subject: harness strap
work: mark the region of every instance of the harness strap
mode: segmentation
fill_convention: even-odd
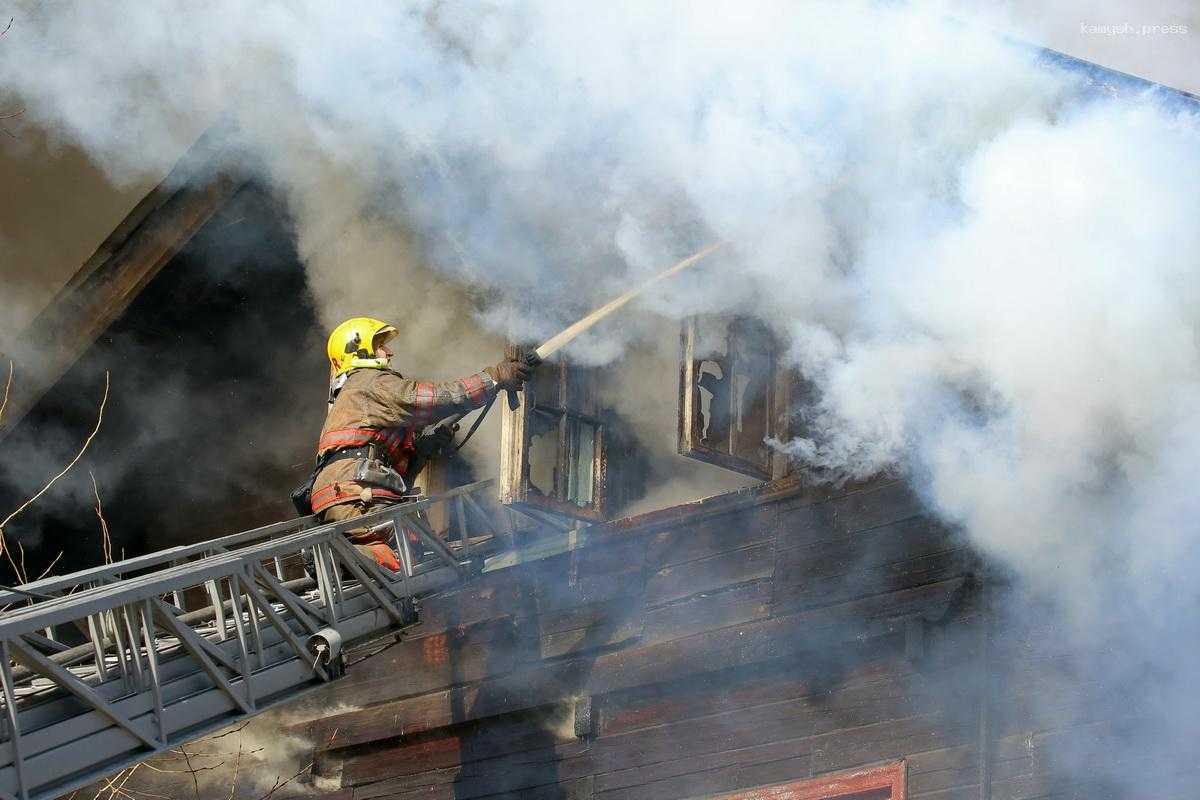
[[[344,428],[327,431],[319,438],[318,451],[342,450],[373,445],[386,454],[394,464],[403,460],[407,450],[411,447],[412,431],[407,428]]]
[[[462,440],[458,443],[453,452],[456,453],[462,449],[472,437],[478,429],[487,415],[494,403],[499,393],[495,393],[488,400]]]
[[[322,469],[331,464],[338,461],[356,459],[366,459],[372,457],[372,446],[362,446],[360,447],[351,447],[328,451],[325,454],[321,459],[317,467],[318,472]],[[374,456],[386,455],[377,453]]]

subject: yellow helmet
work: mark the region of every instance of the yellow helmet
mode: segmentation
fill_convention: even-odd
[[[376,318],[356,317],[345,321],[337,326],[330,335],[327,344],[327,352],[330,362],[332,379],[357,368],[370,368],[381,369],[387,366],[389,358],[376,356],[376,349],[397,335],[399,331],[393,326]]]

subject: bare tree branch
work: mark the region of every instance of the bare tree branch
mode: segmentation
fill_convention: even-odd
[[[124,791],[131,792],[136,795],[140,795],[155,798],[161,798],[161,800],[175,800],[169,796],[155,793],[142,789],[137,789],[130,787]]]
[[[109,790],[108,800],[112,800],[119,794],[132,800],[137,800],[122,788],[141,765],[139,764],[127,770],[122,770],[110,779],[106,779],[106,785],[99,790],[93,800],[97,800],[106,789]],[[121,780],[120,784],[116,783]]]
[[[147,762],[146,766],[156,772],[167,774],[193,774],[217,769],[224,764],[224,762],[214,765],[196,768],[191,770],[187,769],[172,769],[153,766]]]
[[[298,778],[313,767],[315,762],[310,762],[299,771],[285,780],[281,780],[277,779],[275,784],[268,792],[256,800],[268,800],[279,790]]]
[[[22,584],[29,583],[26,570],[26,557],[22,542],[18,540],[19,559],[17,563],[13,563],[13,567],[17,570],[17,574],[19,579]]]
[[[44,495],[57,481],[74,467],[82,457],[100,430],[109,393],[110,385],[110,375],[106,370],[105,377],[105,388],[100,403],[96,425],[73,460],[50,480],[44,487],[5,518],[0,524],[0,550],[6,554],[11,565],[16,568],[16,564],[12,557],[10,550],[6,545],[5,534],[5,527],[16,517]]]
[[[3,31],[0,31],[0,38],[6,35],[12,27],[16,17],[11,17]],[[0,118],[5,119],[18,117],[24,114],[25,108],[23,107],[17,111],[6,115]],[[6,127],[0,126],[0,131],[14,139],[18,138],[15,134]],[[0,417],[2,417],[3,406],[0,406]],[[10,363],[10,384],[11,382],[11,361]],[[7,401],[7,389],[5,399]]]
[[[239,733],[247,727],[253,720],[252,719],[244,722],[243,724],[236,728],[214,736],[208,737],[211,740],[216,740],[237,733]]]
[[[231,788],[227,800],[234,800],[237,791],[242,755],[242,749],[240,743],[236,759],[234,773]]]
[[[60,550],[58,554],[40,575],[34,579],[35,581],[40,580],[48,575],[63,556],[65,551]]]
[[[14,375],[14,362],[10,359],[9,366],[9,370],[4,392],[3,399],[0,403],[0,420],[1,422],[9,400],[11,387]]]
[[[98,489],[98,485],[93,472],[89,469],[89,474],[93,487],[96,502],[94,509],[100,523],[102,538],[102,556],[105,564],[113,564],[112,551],[112,542],[109,528],[103,513],[102,504]]]
[[[185,748],[181,747],[178,752],[182,753],[192,778],[195,796],[195,800],[200,800],[200,795],[198,786],[197,771],[196,769],[192,767],[190,757]]]

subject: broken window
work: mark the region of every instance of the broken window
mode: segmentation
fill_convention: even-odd
[[[766,326],[752,318],[696,317],[686,320],[683,327],[679,427],[679,453],[763,480],[781,476],[787,465],[766,443],[767,438],[786,436],[786,412],[792,372],[778,367],[775,341]]]
[[[504,504],[522,504],[536,509],[587,520],[603,519],[605,507],[605,450],[608,425],[597,406],[596,370],[573,365],[561,358],[556,358],[535,369],[521,396],[517,409],[505,409],[503,420],[500,496]]]

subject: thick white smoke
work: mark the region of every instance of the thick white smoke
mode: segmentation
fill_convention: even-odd
[[[729,256],[648,299],[642,307],[671,318],[698,311],[752,311],[772,323],[817,389],[811,439],[780,444],[807,465],[855,476],[893,468],[914,477],[932,505],[1063,613],[1063,636],[1082,645],[1123,638],[1128,655],[1103,666],[1123,684],[1153,672],[1161,706],[1197,710],[1183,689],[1197,677],[1194,654],[1162,653],[1156,642],[1189,617],[1199,559],[1193,477],[1200,469],[1199,304],[1200,122],[1159,97],[1087,99],[1077,77],[1037,63],[1032,53],[923,3],[548,2],[514,4],[276,3],[27,5],[0,46],[4,85],[26,105],[29,117],[88,149],[121,183],[179,152],[182,120],[226,115],[232,134],[296,211],[300,248],[329,322],[351,310],[412,311],[420,320],[409,346],[436,340],[439,355],[495,349],[501,334],[539,338],[635,277],[646,275],[711,240],[727,240]],[[655,326],[632,322],[587,338],[574,354],[593,363],[617,358]],[[1186,713],[1163,715],[1144,697],[1158,737],[1142,740],[1152,749],[1196,732]]]

